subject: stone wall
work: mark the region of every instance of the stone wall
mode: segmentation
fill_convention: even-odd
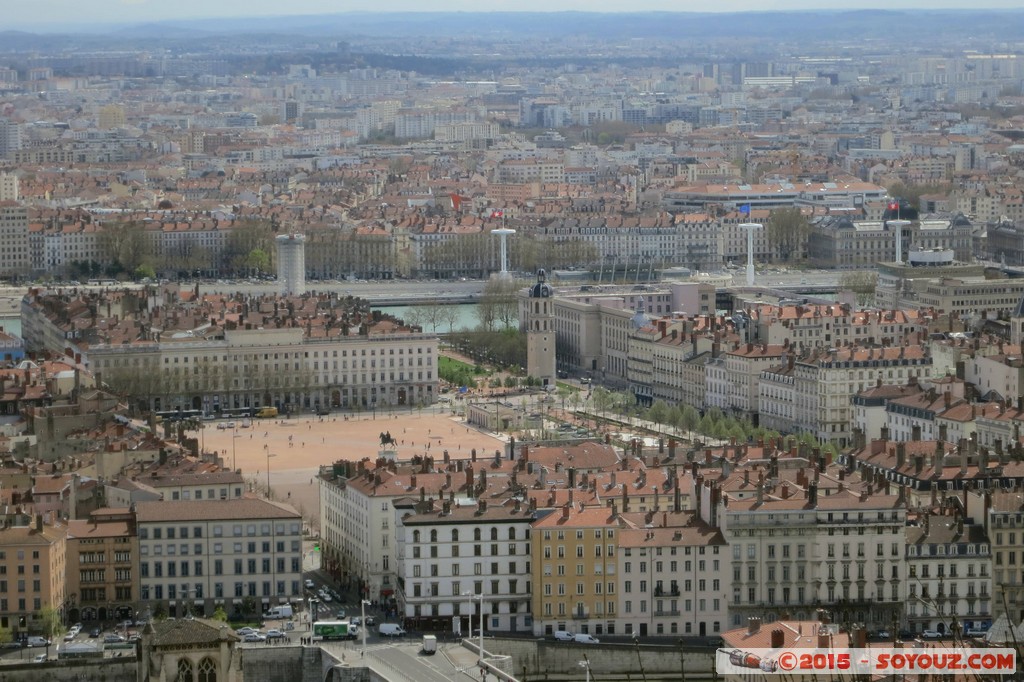
[[[36,664],[28,660],[22,663],[0,667],[0,682],[38,682],[42,680],[49,682],[137,682],[137,660],[132,658],[115,659],[64,661],[49,661],[45,663]],[[26,654],[35,654],[36,649],[25,649]]]
[[[333,656],[330,652],[315,646],[281,645],[263,647],[259,646],[241,648],[242,669],[245,682],[322,682],[327,676],[328,671],[343,662]]]
[[[712,677],[715,650],[710,648],[680,647],[658,645],[602,643],[598,646],[543,640],[487,637],[483,643],[487,653],[512,656],[512,665],[509,673],[519,678],[525,670],[528,677],[542,673],[557,674],[578,674],[580,661],[586,656],[595,670],[601,670],[603,674],[613,675],[639,672],[642,664],[643,671],[655,675],[659,674],[692,675],[697,678]],[[476,640],[463,642],[467,648],[476,651]]]

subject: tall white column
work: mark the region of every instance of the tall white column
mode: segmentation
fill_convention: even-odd
[[[509,235],[515,234],[515,229],[503,228],[494,229],[492,232],[500,237],[500,276],[504,278],[509,276],[508,269],[507,244],[507,239]]]
[[[747,286],[753,286],[755,273],[754,266],[754,244],[753,239],[754,231],[762,229],[763,225],[759,223],[744,223],[739,225],[740,228],[747,231],[747,253],[746,282]]]
[[[896,263],[902,264],[903,260],[902,230],[911,224],[911,221],[907,220],[898,219],[887,221],[887,225],[896,232],[896,247],[895,251],[896,255]]]

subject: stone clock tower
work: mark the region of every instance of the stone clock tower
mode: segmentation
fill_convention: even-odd
[[[546,271],[540,268],[537,273],[537,282],[527,290],[526,313],[523,320],[527,338],[527,374],[541,381],[544,386],[554,386],[556,379],[556,362],[553,299],[554,290],[546,281]]]

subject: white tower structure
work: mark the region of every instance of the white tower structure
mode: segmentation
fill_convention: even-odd
[[[500,236],[500,270],[499,277],[503,279],[509,278],[510,274],[508,270],[508,263],[507,240],[509,235],[515,234],[515,230],[510,228],[502,228],[492,230],[492,234]]]
[[[554,385],[556,381],[556,334],[554,324],[553,300],[554,290],[546,281],[546,271],[540,268],[537,273],[537,282],[527,290],[527,313],[525,317],[527,340],[527,374],[541,381],[544,386]]]
[[[759,223],[744,223],[739,225],[740,229],[747,230],[747,252],[746,281],[747,286],[753,286],[755,273],[754,266],[754,244],[753,239],[754,231],[762,229],[763,225]]]
[[[908,220],[896,219],[886,221],[886,223],[891,229],[895,230],[896,252],[895,259],[897,264],[903,264],[903,229],[912,223]]]
[[[301,295],[305,293],[305,236],[301,234],[285,234],[276,237],[277,251],[277,274],[280,291],[283,295]]]

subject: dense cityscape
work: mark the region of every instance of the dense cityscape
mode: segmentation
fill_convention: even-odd
[[[1024,61],[1016,11],[895,13],[635,14],[380,14],[166,22],[53,33],[8,31],[0,61],[0,500],[0,678],[152,681],[361,680],[717,679],[716,651],[934,645],[1017,649],[1024,626],[1024,446]]]

